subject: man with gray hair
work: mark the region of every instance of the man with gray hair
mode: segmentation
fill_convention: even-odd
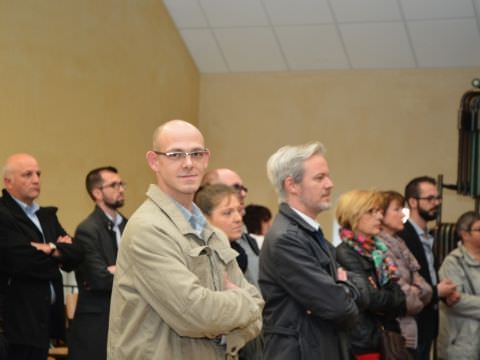
[[[327,162],[324,156],[325,150],[320,142],[296,146],[286,146],[281,148],[268,159],[267,166],[268,176],[279,197],[280,208],[273,224],[265,239],[260,258],[260,271],[259,284],[266,302],[264,312],[264,330],[265,338],[264,359],[269,360],[349,359],[348,346],[345,332],[356,320],[358,313],[357,301],[359,292],[347,281],[347,273],[336,266],[333,246],[325,239],[316,218],[318,214],[331,206],[331,191],[333,187]]]

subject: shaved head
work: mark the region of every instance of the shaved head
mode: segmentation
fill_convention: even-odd
[[[183,133],[188,134],[196,135],[200,136],[202,143],[204,142],[203,136],[199,130],[193,125],[188,122],[182,120],[174,119],[176,120],[171,120],[163,124],[156,128],[153,134],[153,149],[167,151],[161,147],[164,146],[167,138],[170,140],[171,136],[182,137]]]
[[[204,139],[201,133],[194,125],[182,120],[171,120],[155,129],[153,136],[153,151],[148,151],[146,155],[147,161],[151,169],[155,172],[158,186],[162,191],[173,198],[189,210],[191,208],[194,194],[198,189],[204,173],[208,165],[209,153],[204,144]],[[173,153],[183,153],[184,156],[174,157],[170,157],[165,153]],[[193,153],[197,154],[194,158]]]

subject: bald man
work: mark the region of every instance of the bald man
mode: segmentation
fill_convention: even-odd
[[[245,268],[244,272],[247,279],[258,288],[259,266],[259,258],[260,250],[257,241],[248,234],[246,227],[244,227],[244,231],[241,237],[232,244],[232,247],[237,250],[240,254],[237,260],[241,265],[243,261],[245,262]],[[224,184],[232,187],[237,191],[243,213],[245,206],[245,202],[248,190],[244,185],[240,176],[233,170],[225,168],[219,168],[208,171],[204,176],[202,180],[202,185],[217,184]],[[245,256],[246,260],[242,260],[243,256]]]
[[[36,159],[28,154],[14,154],[7,159],[4,168],[3,179],[5,188],[0,199],[0,280],[5,299],[5,331],[8,342],[8,360],[46,360],[50,339],[65,339],[65,327],[62,277],[59,268],[68,271],[72,270],[82,261],[82,252],[67,234],[56,217],[57,207],[40,207],[35,201],[40,194],[40,181],[41,171]]]
[[[231,249],[227,238],[209,225],[193,200],[207,166],[210,154],[205,147],[203,136],[197,128],[183,120],[172,120],[156,129],[153,138],[153,149],[147,152],[146,157],[149,166],[156,176],[156,184],[149,187],[146,200],[131,217],[125,229],[118,255],[112,295],[108,341],[108,360],[123,360],[158,359],[166,360],[217,359],[237,359],[239,349],[258,334],[261,328],[261,314],[263,302],[257,289],[246,281],[235,260],[236,252]]]

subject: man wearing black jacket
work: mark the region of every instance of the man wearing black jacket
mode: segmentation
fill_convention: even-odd
[[[57,207],[40,207],[34,201],[40,194],[40,168],[35,158],[28,154],[14,154],[7,159],[4,169],[4,186],[3,195],[0,199],[0,277],[5,298],[4,310],[5,322],[5,332],[8,343],[8,360],[46,360],[50,339],[65,339],[65,316],[62,279],[60,268],[66,271],[72,271],[82,260],[82,251],[66,233],[56,217]]]
[[[107,356],[107,340],[110,303],[117,256],[120,239],[126,224],[126,218],[117,210],[124,205],[124,192],[126,185],[122,180],[116,168],[109,166],[94,169],[89,172],[86,178],[86,188],[89,195],[95,203],[94,211],[76,228],[75,241],[82,246],[85,256],[85,260],[75,272],[79,292],[75,315],[72,325],[69,347],[69,360],[105,360]]]
[[[331,206],[331,191],[333,187],[328,165],[324,155],[325,151],[322,143],[312,143],[298,146],[286,146],[281,148],[269,158],[267,165],[268,176],[278,195],[281,202],[279,212],[265,238],[260,258],[260,287],[266,303],[263,314],[265,339],[264,360],[313,360],[317,359],[344,360],[350,359],[347,334],[357,319],[359,312],[357,302],[362,305],[365,299],[360,298],[361,293],[347,281],[348,276],[345,271],[337,267],[334,248],[324,237],[316,217]]]
[[[420,275],[431,285],[433,290],[431,302],[416,316],[418,329],[418,343],[415,360],[429,360],[431,346],[438,333],[438,299],[446,299],[448,304],[453,304],[459,300],[459,295],[453,282],[447,279],[438,282],[437,265],[433,252],[434,237],[428,231],[427,225],[429,221],[435,220],[441,200],[439,196],[435,180],[431,177],[423,176],[412,179],[405,188],[405,200],[410,210],[410,215],[403,230],[398,234],[404,241],[420,265]]]

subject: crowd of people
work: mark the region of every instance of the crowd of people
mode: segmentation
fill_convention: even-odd
[[[267,161],[267,174],[281,204],[274,220],[269,209],[260,205],[246,205],[248,190],[238,173],[225,167],[207,171],[210,154],[200,130],[186,121],[172,120],[156,128],[146,160],[157,181],[149,186],[144,203],[127,219],[119,210],[124,205],[126,185],[115,166],[96,167],[87,174],[85,186],[95,208],[79,225],[71,238],[59,223],[55,207],[41,207],[35,202],[40,193],[40,166],[32,154],[13,154],[6,160],[3,171],[4,190],[0,202],[0,360],[46,360],[52,339],[67,341],[61,270],[75,272],[78,288],[78,301],[68,337],[69,359],[110,360],[190,359],[293,360],[325,359],[332,360],[380,360],[394,350],[404,359],[429,360],[437,337],[439,359],[479,359],[480,345],[477,334],[480,326],[480,215],[472,211],[461,215],[456,225],[459,246],[438,265],[433,249],[435,240],[427,224],[435,219],[441,202],[435,180],[426,176],[414,178],[406,186],[404,196],[398,192],[354,189],[341,195],[335,208],[341,242],[336,248],[326,239],[316,217],[332,206],[332,182],[323,144],[317,142],[279,148]],[[409,219],[404,223],[404,205],[409,209]]]

